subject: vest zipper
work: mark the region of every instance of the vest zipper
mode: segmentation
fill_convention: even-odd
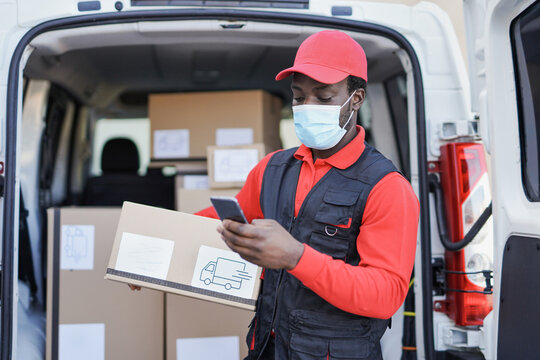
[[[297,217],[293,216],[293,217],[289,226],[288,231],[290,234],[291,232],[293,227],[296,221]]]
[[[278,284],[276,289],[276,293],[274,301],[273,310],[272,316],[271,329],[264,342],[263,346],[262,346],[258,356],[257,359],[258,360],[260,359],[268,343],[272,333],[273,331],[275,334],[274,327],[275,319],[277,311],[277,306],[279,291],[280,289],[283,276],[283,269],[281,269],[279,273]],[[290,233],[296,221],[297,217],[293,216],[288,228],[288,232]]]
[[[278,285],[276,289],[276,294],[274,302],[273,311],[272,316],[271,329],[268,335],[265,340],[260,352],[256,360],[260,360],[264,350],[267,345],[272,332],[274,329],[274,324],[277,311],[278,297],[281,284],[283,276],[283,270],[280,270],[278,281]],[[327,178],[333,172],[334,168],[331,168],[313,187],[308,193],[305,198],[298,212],[298,216],[294,216],[294,207],[292,208],[293,216],[288,228],[288,232],[291,233],[297,219],[303,212],[305,204],[312,194],[315,189],[323,182],[322,180]]]

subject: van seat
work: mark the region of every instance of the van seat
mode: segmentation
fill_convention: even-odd
[[[170,209],[174,209],[174,177],[166,177],[160,173],[152,172],[145,176],[139,176],[137,172],[139,165],[139,156],[136,145],[128,138],[115,138],[110,140],[104,145],[101,161],[103,175],[89,178],[86,185],[83,196],[83,205],[100,206],[121,206],[124,201],[128,201]]]

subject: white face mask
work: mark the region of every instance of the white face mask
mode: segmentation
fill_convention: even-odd
[[[334,147],[343,137],[346,133],[345,129],[352,117],[354,112],[353,110],[343,128],[339,126],[339,117],[341,109],[349,102],[356,92],[355,90],[343,105],[298,105],[292,107],[296,134],[300,141],[306,146],[313,149],[324,150]]]

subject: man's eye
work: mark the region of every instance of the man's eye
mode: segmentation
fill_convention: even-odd
[[[304,101],[304,97],[295,97],[293,100],[296,102],[302,102]]]
[[[332,100],[332,97],[327,97],[329,98],[319,98],[319,101],[324,103],[329,102]]]

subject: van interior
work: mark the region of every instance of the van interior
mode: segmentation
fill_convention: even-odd
[[[18,352],[35,354],[24,359],[43,359],[45,332],[47,241],[46,209],[61,206],[120,206],[122,200],[127,199],[167,208],[174,208],[174,171],[150,168],[148,102],[148,95],[156,93],[201,92],[262,89],[283,99],[281,130],[283,148],[297,144],[292,123],[290,80],[275,81],[274,77],[281,70],[292,65],[296,50],[303,40],[322,28],[248,21],[196,20],[178,21],[150,21],[101,25],[47,32],[35,38],[29,46],[32,50],[24,68],[24,91],[21,135],[20,178],[22,195],[19,262],[19,317]],[[399,55],[400,47],[384,36],[349,32],[365,49],[368,61],[369,77],[366,100],[356,121],[366,129],[366,140],[392,160],[405,176],[410,178],[411,167],[409,127],[407,75]],[[399,317],[385,336],[389,351],[401,350],[403,319]],[[219,122],[219,108],[214,121]],[[127,145],[120,138],[130,138]]]

